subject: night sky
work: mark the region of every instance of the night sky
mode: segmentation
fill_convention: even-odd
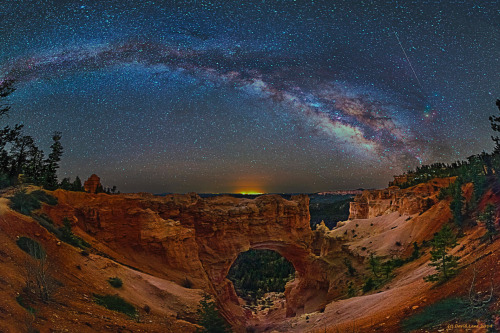
[[[2,0],[0,4],[0,79],[15,79],[17,91],[8,98],[12,107],[8,123],[25,123],[25,133],[33,136],[47,153],[52,131],[62,130],[64,151],[58,178],[79,176],[85,180],[92,172],[98,174],[106,186],[116,185],[120,191],[177,192],[308,192],[339,189],[384,187],[393,176],[423,163],[450,162],[493,148],[488,116],[496,112],[495,101],[500,95],[500,1],[263,1],[40,1]]]

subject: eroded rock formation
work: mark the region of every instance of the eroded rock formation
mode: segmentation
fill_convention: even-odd
[[[309,198],[303,195],[286,200],[277,195],[264,195],[252,200],[226,196],[207,198],[200,198],[197,194],[171,195],[164,197],[141,194],[113,196],[104,194],[90,194],[57,190],[54,194],[60,203],[56,206],[44,206],[45,213],[59,223],[66,217],[72,219],[75,225],[109,247],[117,255],[116,259],[130,265],[142,264],[137,268],[181,283],[188,278],[195,288],[201,288],[215,296],[225,317],[234,324],[242,324],[245,320],[245,314],[239,303],[232,284],[226,277],[232,264],[239,254],[250,249],[268,249],[277,251],[294,265],[297,274],[294,282],[287,285],[286,294],[286,315],[291,316],[317,310],[326,305],[330,286],[326,272],[326,264],[311,251],[313,234],[309,226]]]
[[[102,188],[102,186],[100,182],[100,178],[95,174],[92,174],[84,183],[84,188],[85,192],[89,193],[93,193],[93,194],[97,193],[99,188],[103,189]]]
[[[455,176],[450,178],[437,178],[425,183],[406,189],[401,189],[395,186],[380,190],[366,190],[361,195],[357,195],[354,200],[350,205],[350,213],[349,220],[356,219],[363,219],[372,218],[393,212],[397,212],[401,215],[411,215],[425,211],[438,202],[437,195],[441,188],[449,186],[455,179]]]

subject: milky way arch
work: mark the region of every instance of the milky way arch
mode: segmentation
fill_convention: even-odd
[[[239,49],[193,49],[174,47],[158,43],[133,40],[116,44],[82,46],[57,52],[17,59],[3,66],[4,80],[13,80],[18,83],[24,83],[45,78],[67,76],[80,71],[96,71],[115,66],[130,64],[140,65],[152,70],[152,75],[175,71],[186,77],[192,76],[216,84],[225,85],[284,104],[286,110],[307,128],[310,134],[326,137],[333,144],[370,158],[387,159],[395,156],[399,159],[422,160],[422,156],[431,152],[431,147],[424,149],[425,141],[418,137],[411,129],[408,123],[419,118],[411,115],[415,107],[394,101],[394,97],[371,88],[352,86],[345,82],[336,82],[333,74],[324,71],[316,77],[313,73],[308,75],[296,65],[294,59],[286,59],[278,58],[261,53],[245,53]]]

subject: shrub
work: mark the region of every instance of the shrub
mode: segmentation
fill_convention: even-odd
[[[96,303],[110,310],[119,312],[123,313],[132,318],[134,318],[137,316],[137,312],[134,306],[126,301],[118,295],[105,295],[93,294],[94,300]]]
[[[72,229],[71,223],[68,218],[64,218],[63,221],[63,226],[59,228],[60,235],[61,233],[60,239],[65,242],[76,247],[83,249],[90,247],[90,244],[81,238],[73,234]]]
[[[52,294],[60,284],[52,275],[52,268],[48,260],[47,254],[39,243],[27,237],[20,237],[16,242],[18,246],[33,257],[23,262],[24,267],[26,287],[28,289],[34,289],[42,301],[46,303],[50,299]]]
[[[108,279],[108,283],[113,287],[116,288],[118,288],[122,287],[123,283],[121,279],[117,277],[112,277]]]
[[[57,238],[69,244],[84,250],[92,246],[87,242],[73,233],[72,230],[71,222],[66,218],[63,219],[63,226],[58,228],[55,226],[53,221],[47,215],[42,214],[38,215],[34,215],[33,218],[42,226],[50,232],[54,234]],[[89,253],[84,253],[82,250],[82,255],[86,256]]]
[[[46,254],[42,246],[36,241],[30,238],[26,237],[19,237],[21,238],[17,239],[16,243],[20,249],[21,249],[36,259],[42,259]]]
[[[18,295],[16,298],[17,303],[22,307],[26,309],[29,313],[34,314],[36,313],[36,309],[32,307],[29,305],[27,305],[25,301],[23,296],[22,295]]]
[[[403,259],[399,258],[393,258],[395,259],[391,259],[387,262],[394,268],[397,268],[403,266],[407,261]]]
[[[0,173],[0,188],[5,188],[12,185],[11,179],[9,178],[8,174],[2,173]]]
[[[230,329],[224,319],[220,315],[216,306],[214,302],[209,295],[205,294],[200,302],[200,305],[197,311],[199,318],[198,324],[204,328],[197,330],[197,333],[229,333]]]
[[[53,196],[42,190],[37,190],[32,192],[29,194],[38,200],[38,201],[46,203],[49,205],[57,205],[58,201],[56,197]]]
[[[364,284],[362,288],[363,292],[365,293],[370,291],[376,287],[375,281],[370,277]]]
[[[352,297],[356,296],[357,292],[355,288],[354,289],[354,285],[353,282],[349,282],[348,285],[347,295],[349,298]]]
[[[34,196],[27,194],[25,190],[17,192],[14,196],[10,197],[11,203],[11,208],[20,213],[26,215],[30,215],[33,210],[40,209],[41,207],[40,201]]]
[[[61,233],[58,228],[54,225],[54,223],[48,216],[43,214],[39,215],[38,214],[33,216],[33,217],[39,224],[50,232],[54,234],[57,238],[61,239]]]
[[[408,259],[408,261],[412,261],[418,259],[421,255],[420,249],[417,242],[413,242],[413,251],[411,255]]]

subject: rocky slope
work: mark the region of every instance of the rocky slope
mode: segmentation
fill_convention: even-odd
[[[426,210],[432,207],[438,201],[437,196],[441,188],[449,186],[455,179],[455,176],[450,178],[438,178],[434,179],[429,182],[417,185],[408,189],[401,189],[395,186],[380,190],[370,190],[364,191],[361,195],[357,195],[351,204],[349,220],[356,219],[364,219],[371,218],[387,214],[393,212],[397,212],[401,215],[412,215]]]

